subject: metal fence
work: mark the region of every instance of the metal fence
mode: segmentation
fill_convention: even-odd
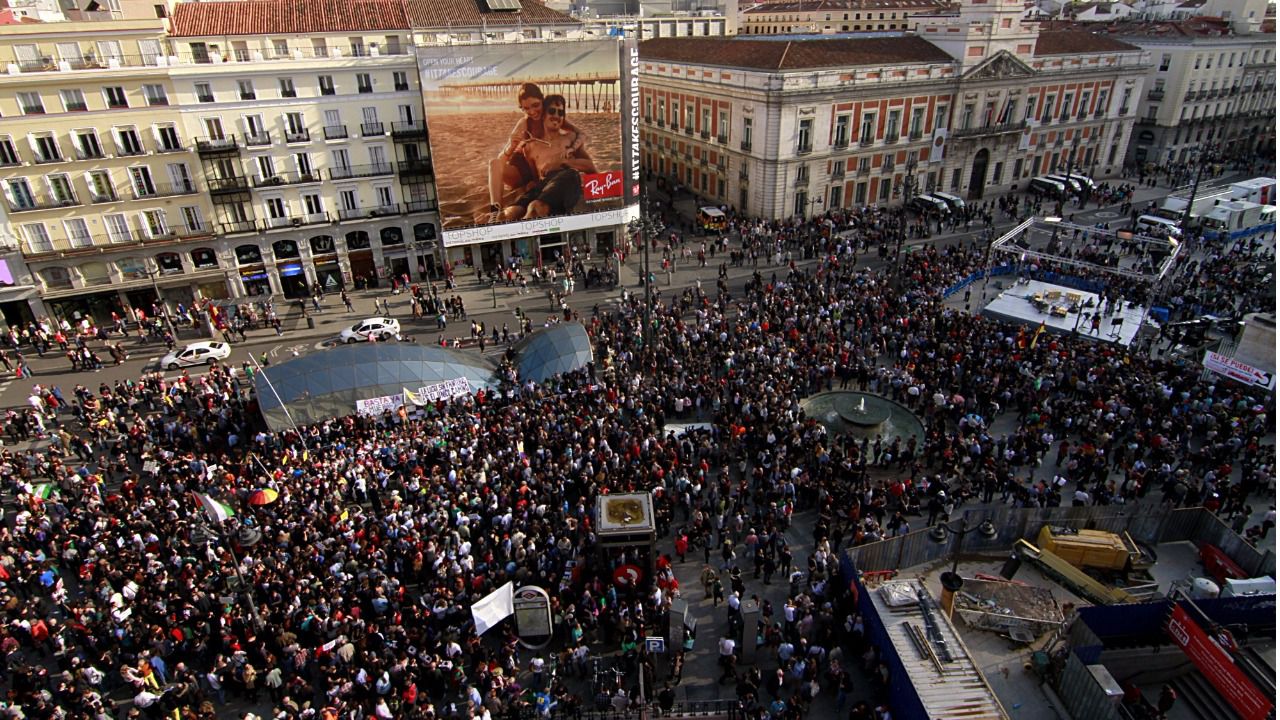
[[[1109,698],[1087,667],[1074,653],[1069,653],[1060,677],[1057,689],[1058,696],[1071,716],[1075,718],[1088,718],[1092,720],[1122,720],[1113,699]]]
[[[1034,540],[1041,527],[1046,524],[1129,534],[1136,541],[1150,545],[1181,541],[1203,541],[1217,546],[1251,576],[1275,575],[1276,553],[1255,549],[1210,511],[1199,507],[1168,510],[1157,504],[1044,508],[997,507],[957,511],[949,526],[958,530],[960,518],[967,520],[970,531],[988,519],[995,526],[996,536],[988,538],[977,532],[968,532],[962,537],[949,533],[940,543],[927,528],[901,536],[847,549],[855,567],[862,571],[891,570],[934,562],[950,556],[959,542],[961,555],[996,555],[1008,553],[1018,539]]]

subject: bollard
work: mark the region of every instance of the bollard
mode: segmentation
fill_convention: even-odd
[[[316,324],[314,318],[310,316],[306,316],[307,329],[316,329]]]

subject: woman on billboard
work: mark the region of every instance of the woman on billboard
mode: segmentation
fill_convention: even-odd
[[[477,219],[481,223],[518,220],[528,211],[527,207],[509,205],[508,199],[512,196],[530,190],[531,186],[545,179],[530,163],[526,150],[532,145],[550,145],[547,135],[544,108],[546,99],[536,83],[523,83],[518,90],[518,104],[525,116],[516,123],[503,150],[489,164],[488,184],[490,204],[488,215]],[[575,157],[590,162],[590,157],[583,149],[588,137],[562,115],[559,118],[559,126],[555,131],[559,138],[568,137],[574,138],[566,149],[567,157]],[[562,111],[566,104],[562,96],[551,96],[559,98]]]

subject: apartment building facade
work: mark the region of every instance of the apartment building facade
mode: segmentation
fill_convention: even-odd
[[[87,312],[99,317],[126,304],[149,308],[158,286],[169,300],[190,302],[199,287],[219,298],[213,286],[223,281],[215,268],[194,258],[193,250],[214,247],[211,204],[198,179],[200,161],[178,105],[178,94],[165,65],[169,52],[163,20],[16,26],[0,36],[0,62],[6,70],[0,93],[0,183],[4,190],[7,213],[28,264],[42,291],[45,310],[71,319]],[[18,306],[4,307],[5,318],[13,320],[35,311]]]
[[[947,190],[972,198],[1022,187],[1032,176],[1071,164],[1104,177],[1119,172],[1132,123],[1146,57],[1137,47],[1086,33],[1040,33],[1037,26],[1021,22],[1021,3],[971,3],[959,13],[920,19],[916,34],[853,38],[654,40],[641,45],[644,168],[662,178],[689,188],[713,203],[732,206],[749,214],[780,218],[814,215],[830,208],[901,202],[910,191]]]
[[[304,297],[317,287],[327,290],[382,285],[405,275],[416,281],[443,277],[447,267],[480,264],[482,240],[444,248],[416,46],[554,42],[593,38],[572,19],[540,6],[506,3],[502,12],[473,2],[373,0],[353,6],[333,0],[249,0],[175,4],[168,19],[18,25],[0,36],[0,182],[13,235],[40,295],[0,301],[5,320],[17,323],[40,315],[104,318],[115,312],[207,298]],[[539,248],[612,241],[623,228],[615,225],[504,242],[494,256],[539,261]]]
[[[1136,163],[1188,162],[1200,146],[1215,142],[1225,154],[1272,155],[1275,147],[1276,73],[1276,38],[1273,25],[1265,27],[1271,32],[1235,33],[1226,21],[1213,18],[1196,18],[1176,21],[1124,23],[1111,29],[1117,37],[1148,50],[1153,58],[1146,82],[1147,91],[1139,101],[1139,115],[1130,145],[1130,156]]]
[[[938,12],[946,4],[927,0],[790,0],[781,2],[766,2],[744,7],[739,11],[739,35],[826,34],[856,32],[890,32],[908,30],[914,26],[913,16]]]

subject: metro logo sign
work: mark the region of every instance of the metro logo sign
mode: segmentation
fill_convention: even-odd
[[[1236,666],[1232,658],[1218,643],[1211,639],[1181,605],[1175,605],[1167,626],[1168,634],[1230,705],[1246,720],[1265,720],[1273,707],[1273,703]]]
[[[610,198],[621,197],[623,193],[623,175],[621,171],[609,171],[601,173],[587,173],[582,175],[582,188],[584,199],[588,202]]]
[[[1274,375],[1224,355],[1211,351],[1207,351],[1202,362],[1205,368],[1215,373],[1238,381],[1247,384],[1270,389],[1274,389]]]

